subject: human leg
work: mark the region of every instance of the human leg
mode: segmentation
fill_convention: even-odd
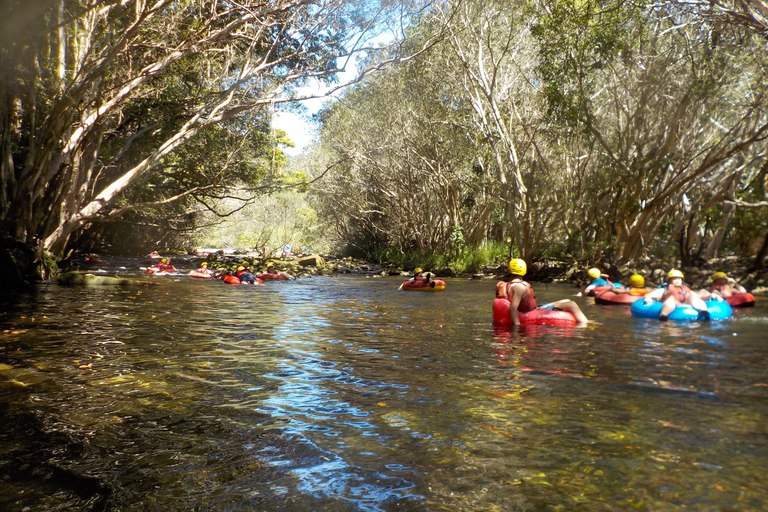
[[[588,320],[579,307],[577,303],[568,299],[564,299],[552,303],[556,308],[565,311],[570,312],[576,319],[578,323],[588,323]]]
[[[688,303],[696,309],[700,311],[707,311],[707,306],[703,300],[699,296],[695,294],[691,294],[686,302]]]
[[[663,303],[660,315],[660,320],[666,320],[669,314],[674,311],[676,307],[679,302],[675,297],[670,297]]]

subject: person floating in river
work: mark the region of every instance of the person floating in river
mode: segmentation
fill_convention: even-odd
[[[237,270],[234,275],[239,278],[241,283],[257,284],[256,278],[249,268],[245,267],[242,265],[237,268]],[[247,262],[243,262],[244,265],[247,265]]]
[[[159,272],[173,272],[177,269],[171,264],[171,260],[168,258],[161,258],[160,262],[149,268],[155,268]]]
[[[510,301],[510,317],[514,325],[520,325],[519,312],[529,312],[537,309],[566,311],[571,313],[576,319],[577,323],[584,324],[589,322],[587,318],[576,303],[568,299],[564,299],[539,306],[536,303],[533,288],[523,278],[527,271],[527,264],[521,259],[512,259],[508,266],[510,277],[508,281],[501,281],[497,283],[496,292],[496,298],[505,298]]]
[[[719,297],[726,299],[736,293],[747,293],[747,290],[741,285],[736,282],[733,278],[729,278],[725,272],[719,271],[712,276],[713,283],[708,290],[700,290],[698,293],[700,297],[704,300],[715,297]]]
[[[596,292],[595,288],[602,287],[612,287],[613,283],[608,279],[608,275],[601,273],[600,269],[596,268],[590,268],[587,275],[593,279],[581,292],[583,295],[594,296]]]
[[[688,304],[699,311],[700,319],[709,320],[709,314],[707,306],[697,293],[693,292],[690,288],[683,283],[684,275],[680,270],[672,269],[667,273],[667,282],[657,289],[645,296],[645,300],[646,304],[650,304],[654,301],[663,302],[659,320],[666,321],[670,313],[675,310],[677,304]]]
[[[286,272],[282,271],[278,272],[275,268],[273,263],[270,262],[267,267],[265,273],[268,274],[282,276],[289,280],[292,280],[296,278],[292,275]]]
[[[98,258],[93,257],[90,255],[86,255],[83,260],[84,265],[92,266],[105,265],[106,263],[105,261],[97,259]]]
[[[212,275],[212,277],[216,273],[208,268],[208,263],[204,261],[201,264],[197,271],[200,273]]]
[[[645,287],[645,282],[643,276],[634,273],[629,279],[629,287],[625,287],[617,283],[618,287],[615,283],[611,291],[616,294],[626,294],[640,296],[646,295],[651,291]]]
[[[422,268],[418,267],[413,270],[413,276],[407,281],[399,286],[398,290],[402,290],[404,285],[409,282],[411,283],[420,282],[425,282],[429,284],[433,288],[435,287],[435,283],[432,279],[432,274],[429,272],[424,272]]]

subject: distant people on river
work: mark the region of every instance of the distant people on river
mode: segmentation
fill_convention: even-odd
[[[208,263],[204,261],[197,270],[197,272],[204,274],[215,275],[214,271],[210,270],[208,267]]]
[[[282,276],[289,280],[291,280],[295,279],[295,277],[288,273],[283,271],[279,271],[279,272],[275,269],[274,264],[270,262],[267,267],[266,271],[264,273],[278,276]]]
[[[402,290],[403,286],[408,282],[414,283],[417,282],[425,282],[434,288],[435,284],[432,280],[432,274],[429,272],[424,272],[422,268],[418,267],[413,270],[413,276],[405,283],[401,284],[398,290]]]
[[[595,288],[600,287],[610,287],[614,284],[608,279],[609,275],[601,273],[600,269],[596,268],[591,268],[588,272],[588,276],[592,278],[592,281],[580,292],[584,295],[592,296],[595,295]]]
[[[256,278],[250,270],[250,269],[243,265],[248,265],[248,263],[244,261],[237,269],[235,276],[239,278],[241,283],[257,284]]]
[[[532,286],[522,279],[527,271],[527,264],[521,259],[512,259],[508,266],[510,276],[508,281],[500,281],[496,287],[496,298],[505,298],[510,301],[510,317],[514,325],[520,325],[519,312],[528,312],[538,309],[567,311],[573,315],[578,323],[588,323],[587,318],[576,303],[568,299],[561,300],[537,306]]]
[[[701,318],[705,319],[709,319],[709,313],[706,305],[700,296],[683,283],[684,275],[680,270],[672,269],[667,273],[667,282],[657,289],[645,296],[645,301],[648,305],[654,301],[663,303],[659,320],[666,321],[670,313],[675,310],[677,304],[689,304],[700,312]]]
[[[161,257],[161,256],[157,251],[153,251],[151,252],[145,256],[145,258],[152,259],[160,259]]]
[[[651,291],[645,287],[644,276],[637,274],[633,274],[629,279],[629,288],[617,283],[618,287],[615,283],[611,291],[616,294],[626,294],[640,296],[647,295]]]
[[[86,255],[83,260],[82,260],[85,265],[92,266],[105,265],[106,263],[105,261],[101,260],[95,258],[90,255]]]
[[[177,269],[171,264],[171,260],[168,258],[161,258],[160,262],[156,264],[151,267],[157,269],[156,271],[163,272],[173,272]]]
[[[730,297],[735,293],[747,293],[747,290],[741,285],[736,282],[733,278],[729,278],[725,272],[719,271],[712,276],[713,282],[709,289],[710,290],[701,290],[698,292],[700,297],[704,300],[706,300],[714,296],[726,299]]]

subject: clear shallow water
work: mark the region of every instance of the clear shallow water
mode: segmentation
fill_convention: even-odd
[[[238,287],[183,277],[137,277],[141,285],[115,289],[44,287],[36,295],[7,297],[0,323],[0,510],[13,510],[392,510],[760,510],[768,508],[768,369],[768,312],[762,304],[723,323],[662,324],[630,317],[627,309],[592,305],[592,299],[578,298],[587,316],[601,323],[582,328],[524,327],[516,332],[493,332],[490,315],[495,281],[448,280],[448,290],[440,293],[396,292],[400,278],[332,277]],[[572,296],[573,288],[535,284],[539,302]]]

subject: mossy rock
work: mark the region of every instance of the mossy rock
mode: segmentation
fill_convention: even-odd
[[[324,267],[325,263],[324,259],[318,255],[312,253],[312,255],[302,258],[298,260],[298,264],[303,267],[313,266],[314,267]]]
[[[58,279],[58,283],[62,285],[74,285],[97,286],[107,286],[126,285],[129,281],[126,279],[109,276],[99,276],[88,273],[82,273],[69,272],[59,274]]]

